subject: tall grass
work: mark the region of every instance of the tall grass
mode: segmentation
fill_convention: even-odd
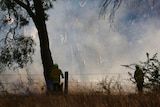
[[[128,95],[122,94],[118,94],[114,95],[110,94],[111,95],[99,93],[93,92],[89,92],[87,93],[82,93],[66,94],[68,95],[63,94],[45,95],[46,94],[40,95],[36,95],[20,96],[16,95],[16,96],[9,95],[1,97],[0,98],[0,107],[160,107],[160,93],[155,93],[157,94],[152,93],[142,94],[143,95],[133,94],[126,94]]]
[[[29,94],[7,94],[9,93],[2,95],[4,96],[0,96],[0,107],[160,107],[160,92],[154,93],[148,93],[138,94],[125,92],[123,88],[119,82],[119,80],[113,81],[115,80],[111,80],[103,79],[99,84],[100,87],[95,90],[91,89],[86,86],[80,86],[70,85],[69,88],[71,88],[68,94],[57,93],[48,95],[43,93],[41,94],[34,94],[29,91],[29,93],[28,91],[28,88],[22,87],[27,85],[14,85],[18,88],[15,89],[21,89],[25,91],[22,91]],[[31,83],[31,85],[29,85],[29,88],[34,89],[34,88]]]

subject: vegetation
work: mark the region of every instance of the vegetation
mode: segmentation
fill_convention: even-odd
[[[156,92],[160,90],[160,73],[159,75],[160,69],[160,62],[157,57],[157,53],[155,54],[151,57],[150,57],[149,53],[146,53],[147,59],[147,60],[143,62],[143,61],[138,62],[140,63],[136,63],[128,65],[122,65],[122,66],[132,69],[134,69],[135,65],[139,65],[142,70],[143,70],[144,76],[144,89],[145,87],[148,91],[155,92]],[[130,80],[134,83],[135,83],[134,76],[133,77],[132,73],[128,72],[129,76],[130,76]]]
[[[16,64],[14,63],[18,64],[17,68],[16,69],[19,67],[23,68],[28,62],[32,62],[33,61],[29,59],[32,58],[27,56],[33,55],[31,53],[31,52],[34,53],[34,51],[29,52],[31,51],[29,50],[33,50],[32,47],[34,45],[26,44],[28,45],[20,50],[13,49],[12,53],[7,51],[14,46],[13,42],[15,42],[17,36],[21,35],[22,31],[20,29],[29,24],[31,18],[33,22],[34,23],[38,33],[38,35],[40,42],[40,49],[42,62],[44,71],[44,75],[45,79],[49,79],[48,75],[51,70],[53,66],[53,61],[50,50],[49,43],[48,33],[47,31],[46,22],[48,18],[47,10],[51,9],[53,6],[53,2],[56,0],[1,0],[0,3],[0,11],[2,15],[0,17],[1,21],[0,22],[1,26],[0,27],[2,33],[5,38],[4,47],[1,51],[0,49],[1,55],[2,57],[6,57],[5,58],[1,63],[6,62],[2,65],[7,65],[4,67],[11,67],[10,65]],[[19,41],[23,41],[21,37],[20,37]],[[27,47],[31,47],[31,49],[26,49]],[[7,44],[12,43],[13,44],[9,45]],[[23,38],[25,37],[23,34]],[[7,48],[6,49],[6,44],[7,46]],[[18,46],[21,48],[19,45]]]
[[[119,78],[115,79],[114,78],[108,79],[107,77],[100,81],[98,85],[99,86],[97,90],[93,90],[88,88],[85,86],[76,86],[80,90],[78,90],[73,86],[68,87],[72,90],[71,92],[70,90],[68,94],[59,93],[49,94],[48,95],[44,93],[38,94],[30,92],[35,89],[34,88],[33,83],[34,85],[34,77],[33,79],[29,73],[28,76],[28,80],[27,84],[23,85],[23,82],[20,82],[20,84],[14,84],[15,88],[16,86],[17,91],[23,90],[23,94],[16,94],[16,92],[12,94],[7,93],[3,95],[0,96],[0,107],[11,107],[9,106],[16,107],[44,107],[52,107],[56,106],[61,107],[159,107],[160,105],[160,100],[159,102],[160,97],[160,93],[159,92],[153,93],[155,92],[146,92],[142,94],[140,94],[130,93],[123,90],[124,87],[120,84],[120,80]],[[4,90],[5,91],[5,87],[2,87]],[[71,89],[74,88],[76,89]]]
[[[20,106],[26,107],[30,106],[45,107],[55,106],[62,107],[160,107],[160,94],[157,90],[159,90],[160,88],[159,70],[160,64],[159,60],[157,58],[157,53],[150,58],[147,52],[147,61],[143,62],[139,64],[145,73],[145,86],[151,93],[145,93],[141,95],[134,94],[122,93],[123,90],[119,83],[114,84],[114,87],[111,86],[113,80],[107,81],[106,79],[102,80],[99,84],[105,92],[101,93],[102,92],[91,91],[75,93],[66,95],[62,94],[49,95],[43,94],[35,95],[31,93],[31,89],[34,83],[33,79],[31,78],[28,79],[27,88],[22,84],[14,84],[14,87],[18,90],[19,88],[25,90],[24,92],[28,95],[12,95],[8,93],[2,83],[0,81],[0,88],[6,92],[5,96],[0,96],[0,107],[6,107],[10,106],[15,107],[22,107]],[[1,24],[0,28],[4,27],[8,28],[4,34],[5,38],[2,39],[5,46],[1,48],[0,52],[1,66],[0,64],[1,69],[6,67],[18,67],[23,68],[28,62],[32,62],[31,56],[33,55],[34,51],[33,45],[34,41],[29,37],[21,36],[21,34],[18,34],[20,30],[16,30],[24,26],[29,24],[30,18],[32,19],[37,29],[40,42],[41,54],[42,61],[44,70],[44,76],[47,80],[49,72],[53,66],[53,62],[49,46],[49,42],[47,30],[46,25],[46,21],[48,17],[46,10],[47,10],[53,7],[53,0],[39,0],[41,1],[35,0],[2,0],[0,3],[1,13],[6,17],[1,17]],[[102,9],[100,13],[102,16],[106,14],[107,7],[112,4],[111,9],[110,20],[112,23],[115,13],[120,6],[123,0],[103,0]],[[119,90],[118,93],[114,93],[112,89],[116,87]],[[124,65],[129,68],[135,64],[129,65]],[[131,73],[129,73],[133,81],[134,83],[133,77]],[[156,89],[157,94],[153,93]],[[22,9],[25,13],[25,16],[22,12]],[[142,2],[142,0],[138,0]],[[19,46],[21,47],[19,50]],[[153,0],[151,1],[157,1]]]
[[[157,12],[156,11],[158,11],[159,7],[159,0],[102,0],[100,13],[100,17],[103,16],[101,17],[105,17],[107,13],[108,10],[110,14],[109,17],[110,21],[112,24],[114,20],[113,20],[116,14],[116,13],[121,6],[125,6],[122,4],[125,4],[126,8],[126,9],[130,9],[134,12],[133,13],[132,15],[135,17],[141,16],[140,17],[140,19],[145,19],[146,17],[146,13],[149,17],[154,16],[159,16],[159,13]],[[135,20],[133,19],[135,18],[131,19],[131,20]],[[154,13],[156,12],[156,14]]]
[[[26,40],[24,34],[22,37],[21,35],[22,31],[20,29],[27,25],[28,25],[32,18],[32,20],[36,27],[38,32],[38,36],[40,41],[40,48],[41,56],[44,72],[44,74],[45,80],[49,78],[48,75],[52,68],[53,64],[53,60],[51,54],[49,43],[48,33],[47,31],[46,22],[48,18],[47,10],[51,9],[53,6],[53,2],[56,0],[5,0],[1,0],[0,3],[0,11],[2,15],[1,14],[0,20],[1,18],[0,24],[1,24],[0,28],[2,33],[4,37],[4,42],[3,42],[5,46],[2,47],[0,51],[0,59],[4,59],[1,62],[0,68],[1,68],[10,67],[8,68],[14,67],[14,69],[21,68],[23,68],[28,62],[32,62],[31,56],[34,54],[34,50],[33,46],[34,42],[31,38],[26,38],[31,41],[33,41],[32,42],[28,44],[26,42],[26,46],[17,45],[16,42],[18,41],[22,41]],[[105,16],[107,8],[111,6],[110,19],[113,19],[115,13],[118,9],[122,3],[123,0],[102,0],[102,7],[100,13],[101,16]],[[135,4],[139,4],[137,3],[143,4],[144,0],[137,0]],[[153,2],[157,0],[152,0],[153,1],[149,4],[153,4],[155,3]],[[148,2],[152,1],[151,0],[148,0]],[[12,53],[11,51],[7,50],[12,50]],[[110,21],[113,22],[113,20]],[[21,39],[23,38],[24,40]]]
[[[86,93],[77,93],[65,95],[55,94],[57,95],[39,95],[21,96],[10,96],[0,97],[0,107],[11,107],[9,106],[16,107],[55,107],[53,106],[62,107],[159,107],[160,105],[160,100],[159,102],[160,94],[160,93],[152,94],[145,94],[140,96],[135,94],[121,95],[123,94],[117,95],[109,95],[101,94],[94,92],[90,92]]]

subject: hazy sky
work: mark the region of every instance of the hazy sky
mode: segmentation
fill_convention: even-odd
[[[104,77],[108,73],[112,73],[107,75],[117,76],[117,72],[118,73],[125,77],[128,71],[133,72],[132,70],[124,68],[120,65],[125,64],[137,63],[140,61],[144,61],[146,57],[144,53],[148,52],[152,55],[153,54],[160,51],[160,47],[159,43],[160,37],[160,22],[157,14],[155,9],[152,15],[150,11],[151,9],[149,4],[145,12],[139,11],[145,9],[135,10],[130,7],[135,7],[132,5],[122,5],[117,12],[114,21],[114,29],[109,22],[107,13],[105,19],[99,19],[99,15],[100,7],[99,0],[57,0],[54,4],[54,9],[49,11],[50,15],[47,25],[50,43],[53,59],[55,63],[58,63],[60,68],[64,71],[69,71],[69,74],[78,80],[90,80],[88,81],[100,80],[100,76]],[[41,59],[40,59],[38,39],[36,30],[34,27],[30,27],[31,34],[32,34],[37,42],[37,51],[36,51],[34,64],[32,66],[32,70],[36,73],[43,73]],[[74,74],[97,74],[95,75],[81,75],[79,78],[79,75],[71,75]]]

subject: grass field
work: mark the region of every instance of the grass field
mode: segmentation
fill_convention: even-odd
[[[87,86],[71,84],[69,86],[69,93],[67,94],[48,94],[50,95],[45,94],[44,95],[45,91],[41,93],[31,93],[24,95],[25,94],[23,93],[20,95],[16,93],[12,93],[12,94],[7,93],[3,95],[0,94],[0,107],[160,107],[160,92],[155,93],[151,93],[135,94],[135,92],[131,91],[136,89],[134,88],[136,87],[130,87],[129,90],[126,86],[121,87],[123,86],[118,82],[108,81],[105,79],[105,81],[100,82],[100,85],[95,88],[96,87],[91,88],[92,85]],[[24,93],[26,92],[26,88],[23,88],[22,87],[22,91],[24,89]],[[124,91],[124,88],[128,89],[127,91]],[[21,89],[21,87],[18,87],[18,89]]]
[[[160,107],[160,93],[153,94],[150,93],[141,95],[135,94],[117,94],[109,95],[100,93],[92,92],[82,93],[78,92],[80,93],[75,93],[71,94],[71,93],[66,95],[62,94],[48,95],[42,94],[44,95],[31,95],[25,96],[11,95],[1,96],[0,99],[0,107]]]

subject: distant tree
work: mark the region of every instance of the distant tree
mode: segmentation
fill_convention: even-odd
[[[149,53],[146,53],[147,59],[147,60],[143,62],[143,61],[138,62],[140,63],[135,63],[127,65],[121,65],[123,66],[130,69],[134,70],[134,66],[137,65],[139,65],[140,69],[143,70],[144,74],[144,88],[148,89],[148,90],[153,92],[154,91],[160,91],[160,73],[159,75],[160,71],[160,62],[157,57],[157,53],[155,54],[151,57],[150,58]],[[134,76],[131,72],[128,72],[129,76],[130,76],[130,80],[134,83],[135,83]]]
[[[103,16],[101,17],[105,17],[106,14],[109,9],[110,11],[110,13],[109,18],[112,23],[113,21],[113,19],[115,15],[115,13],[118,9],[120,6],[123,0],[102,0],[100,13],[100,17]]]
[[[159,10],[160,6],[160,1],[158,0],[101,0],[101,5],[100,14],[99,12],[100,16],[101,17],[105,17],[107,13],[108,15],[109,13],[109,19],[112,24],[114,22],[114,18],[116,14],[116,13],[121,6],[125,6],[127,10],[131,10],[132,12],[132,16],[137,17],[146,18],[148,16],[152,17],[153,16],[159,16],[160,14],[158,10]],[[134,18],[130,19],[133,20],[134,20]]]
[[[44,73],[45,80],[47,79],[51,70],[53,65],[53,61],[50,50],[49,43],[48,34],[46,24],[46,22],[48,18],[47,10],[51,9],[53,6],[53,1],[56,1],[54,0],[1,0],[0,3],[0,14],[1,12],[0,19],[0,28],[1,34],[4,39],[2,38],[4,46],[1,48],[0,52],[1,68],[7,67],[11,67],[17,65],[17,68],[23,68],[28,62],[32,62],[31,57],[33,55],[34,51],[34,42],[32,38],[24,36],[20,29],[29,24],[31,18],[34,23],[37,30],[40,43],[40,50]]]

